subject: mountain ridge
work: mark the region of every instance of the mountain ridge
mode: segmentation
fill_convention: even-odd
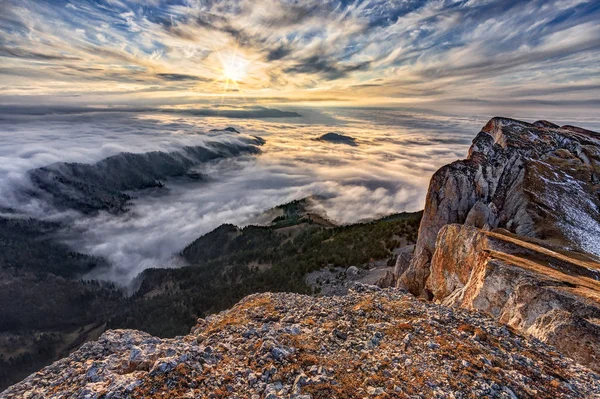
[[[257,154],[265,141],[261,138],[250,136],[238,136],[230,144],[212,140],[201,146],[186,146],[177,151],[166,152],[162,151],[155,151],[143,153],[120,153],[92,164],[78,163],[57,163],[29,171],[28,175],[34,187],[27,195],[44,199],[59,209],[73,209],[88,215],[104,210],[115,214],[127,212],[126,206],[133,198],[127,191],[138,190],[156,187],[161,188],[165,179],[186,177],[192,180],[199,180],[203,177],[191,169],[195,166],[213,160],[243,154]]]
[[[432,397],[557,398],[600,397],[599,353],[600,340],[600,261],[585,239],[596,227],[600,189],[600,136],[588,130],[541,121],[532,124],[506,118],[493,118],[474,139],[467,159],[442,167],[432,178],[413,256],[401,252],[393,272],[377,284],[399,286],[386,289],[355,283],[347,295],[316,298],[292,293],[266,293],[247,296],[229,310],[199,319],[188,335],[163,340],[135,330],[108,330],[95,342],[88,343],[72,354],[9,388],[0,397],[12,399],[26,395],[93,398],[194,397],[292,398],[301,399],[371,397],[407,398],[425,394]],[[285,204],[271,227],[255,226],[241,229],[227,224],[190,244],[184,251],[188,259],[238,282],[239,273],[220,266],[240,265],[260,269],[268,259],[271,272],[281,247],[291,236],[274,231],[310,222],[310,213],[304,213],[300,203]],[[329,238],[335,232],[346,239],[369,232],[372,241],[377,228],[318,226],[318,241],[309,235],[289,248],[294,255],[284,265],[297,267],[303,261],[352,258],[350,242],[336,243]],[[165,294],[201,286],[189,277],[201,270],[189,267],[183,279],[190,287],[174,286],[167,276],[180,270],[156,270],[157,285],[166,274]],[[272,275],[284,282],[295,269],[283,268]],[[390,254],[389,243],[379,240],[384,252]],[[570,216],[574,209],[584,214],[574,221]],[[394,225],[385,227],[383,237],[396,230]],[[303,269],[328,266],[303,263]],[[575,237],[570,233],[577,227],[583,232]],[[568,196],[575,186],[579,196]],[[593,224],[580,223],[587,217]]]
[[[304,281],[304,274],[314,269],[329,268],[332,261],[343,270],[352,265],[359,266],[364,275],[371,259],[386,265],[393,260],[393,248],[402,243],[395,240],[415,239],[420,213],[395,215],[367,223],[335,227],[326,217],[312,211],[312,198],[280,205],[265,213],[266,225],[239,227],[226,224],[189,243],[190,250],[183,249],[180,258],[191,265],[173,269],[149,269],[138,276],[135,293],[96,281],[80,281],[80,275],[109,266],[106,260],[81,254],[56,240],[56,234],[64,225],[27,218],[0,219],[0,274],[2,302],[12,304],[0,309],[0,390],[77,349],[82,344],[111,328],[134,328],[162,337],[171,337],[188,333],[197,318],[231,307],[246,295],[269,290],[308,293],[327,289],[328,281],[312,284]],[[381,237],[378,246],[362,240],[364,236]],[[262,251],[252,245],[257,239],[263,241]],[[307,249],[304,254],[297,254],[303,247]],[[281,246],[287,241],[288,251]],[[333,283],[342,284],[337,278]]]
[[[348,295],[319,298],[287,293],[250,295],[231,309],[199,321],[188,336],[164,340],[133,330],[108,331],[97,341],[86,344],[80,350],[9,388],[0,397],[10,399],[51,395],[56,398],[68,397],[103,398],[168,398],[172,397],[302,399],[374,397],[408,398],[425,394],[429,397],[440,397],[551,398],[586,398],[600,395],[600,376],[566,358],[541,342],[521,337],[509,329],[482,315],[464,310],[448,308],[418,300],[405,292],[395,289],[384,290],[358,284]]]

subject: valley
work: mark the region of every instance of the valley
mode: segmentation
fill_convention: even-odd
[[[136,280],[136,291],[131,295],[115,284],[80,279],[92,270],[108,267],[105,260],[77,253],[54,239],[52,235],[60,226],[35,220],[3,219],[1,225],[6,238],[2,242],[2,289],[0,300],[13,305],[0,308],[0,378],[5,386],[78,348],[82,343],[95,339],[106,329],[125,328],[138,329],[159,337],[172,337],[186,334],[197,319],[228,308],[247,295],[259,292],[294,292],[318,295],[322,288],[318,285],[310,286],[305,279],[309,273],[321,269],[344,269],[354,266],[367,270],[376,263],[394,264],[394,249],[406,243],[415,243],[421,212],[397,214],[374,221],[338,227],[325,217],[309,211],[313,199],[303,199],[279,206],[264,214],[274,218],[268,225],[239,227],[225,224],[191,243],[178,254],[187,266],[178,268],[146,269]]]

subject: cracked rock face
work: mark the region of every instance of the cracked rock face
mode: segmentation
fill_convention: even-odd
[[[416,397],[463,398],[481,397],[500,398],[588,398],[600,395],[600,376],[567,358],[540,341],[519,336],[509,327],[501,325],[482,314],[421,301],[398,289],[381,290],[376,287],[358,284],[347,296],[317,298],[294,294],[261,294],[249,296],[230,310],[200,321],[189,336],[167,339],[158,339],[141,332],[129,330],[108,331],[96,342],[86,344],[68,357],[49,366],[1,394],[2,399],[81,398],[270,398],[314,399],[319,398],[412,398]]]
[[[501,230],[489,232],[467,226],[454,224],[445,226],[439,233],[434,256],[431,263],[431,273],[426,285],[436,300],[447,306],[456,306],[488,313],[503,323],[552,345],[572,358],[600,372],[600,265],[590,259],[566,252],[559,252],[539,245],[539,241],[524,241],[520,237]]]
[[[519,235],[541,239],[569,250],[578,251],[600,256],[600,134],[571,126],[558,127],[544,120],[532,124],[505,118],[491,119],[474,140],[466,160],[455,162],[438,170],[431,179],[415,253],[410,266],[400,278],[399,286],[408,288],[415,295],[428,295],[425,288],[438,233],[443,226],[454,223],[465,224],[484,229],[503,228]]]
[[[554,345],[573,358],[598,370],[600,361],[600,264],[597,257],[600,253],[600,134],[570,126],[559,127],[547,121],[541,121],[531,124],[504,118],[493,118],[474,139],[467,160],[455,162],[440,169],[432,178],[414,255],[408,267],[399,279],[398,286],[407,288],[413,293],[445,304],[483,311],[519,330]]]

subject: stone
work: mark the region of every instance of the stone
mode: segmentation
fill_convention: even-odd
[[[565,354],[580,362],[600,371],[600,307],[600,264],[591,259],[550,247],[542,241],[524,240],[520,237],[501,230],[489,232],[463,225],[448,225],[440,230],[435,252],[431,262],[431,273],[426,285],[436,301],[448,306],[456,306],[485,312],[510,326],[556,347]]]
[[[348,277],[355,277],[359,275],[360,274],[360,270],[355,266],[351,266],[346,269],[346,273]]]
[[[381,288],[385,288],[394,287],[396,283],[397,279],[397,278],[394,272],[390,270],[388,270],[384,276],[380,279],[377,281],[375,285]]]
[[[506,118],[492,118],[473,141],[467,159],[443,167],[435,173],[431,180],[414,255],[409,265],[397,282],[398,287],[406,288],[415,295],[431,298],[425,286],[429,277],[431,260],[435,251],[438,233],[443,226],[454,223],[465,224],[487,229],[502,228],[519,235],[550,241],[571,250],[600,256],[600,198],[597,184],[600,180],[600,134],[571,126],[558,127],[546,121],[539,121],[533,124]]]
[[[137,399],[161,396],[170,397],[290,398],[305,399],[332,396],[332,389],[341,397],[459,397],[458,391],[465,397],[514,397],[534,397],[542,399],[592,398],[600,396],[600,375],[560,354],[556,349],[536,339],[521,336],[484,314],[418,300],[402,290],[393,289],[377,290],[359,286],[344,296],[318,297],[286,293],[251,295],[229,310],[206,319],[204,342],[199,345],[194,334],[163,340],[134,330],[108,330],[96,341],[84,344],[79,350],[34,374],[0,394],[1,399],[42,398],[120,398]],[[348,341],[332,340],[332,314],[336,314],[334,324],[350,328]],[[128,373],[122,366],[133,360],[140,364],[154,360],[156,364],[149,370],[142,368]],[[300,327],[298,335],[288,334],[289,324],[282,320],[292,315]],[[280,350],[289,353],[280,368],[270,354]],[[353,340],[370,342],[374,339],[380,344],[367,347],[339,344]],[[265,325],[256,318],[256,314],[278,320]],[[249,330],[260,331],[243,339],[242,333]]]
[[[415,295],[447,305],[485,312],[500,321],[522,332],[555,346],[565,354],[580,362],[600,371],[600,229],[600,134],[571,126],[559,127],[547,121],[539,121],[533,124],[505,118],[492,118],[474,139],[467,159],[443,167],[432,176],[414,255],[406,270],[398,279],[397,286],[406,288]]]
[[[345,341],[348,337],[348,334],[337,329],[334,329],[332,334],[337,338]]]

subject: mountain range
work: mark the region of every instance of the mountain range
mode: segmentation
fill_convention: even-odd
[[[271,222],[262,226],[239,227],[226,224],[188,244],[179,255],[188,265],[177,269],[148,269],[139,276],[137,293],[125,298],[115,286],[76,280],[82,271],[101,266],[104,260],[74,253],[51,237],[58,225],[36,220],[3,220],[6,254],[16,253],[29,242],[38,253],[34,260],[11,263],[7,255],[2,268],[7,303],[19,303],[8,317],[27,324],[11,330],[13,323],[5,324],[3,332],[28,353],[35,364],[2,361],[19,372],[3,376],[5,383],[59,357],[65,357],[0,393],[0,398],[67,397],[106,398],[181,397],[297,398],[414,397],[580,398],[600,397],[600,210],[600,134],[573,126],[558,126],[546,121],[531,123],[505,118],[492,118],[475,137],[467,158],[443,167],[432,176],[423,212],[400,214],[356,225],[338,226],[314,210],[309,197],[270,210]],[[111,187],[93,173],[116,160],[90,166],[43,167],[40,189],[68,207],[81,207],[82,212],[125,211],[124,191],[149,186],[164,178],[185,177],[189,169],[171,153],[159,157],[167,172],[138,175],[147,159],[118,158],[142,165]],[[344,295],[324,296],[331,281],[307,279],[308,275],[325,271],[348,291]],[[376,270],[386,274],[373,285],[364,285],[357,277]],[[52,297],[47,311],[36,306]],[[17,230],[21,239],[11,240],[8,232]],[[54,265],[69,258],[64,269]]]

